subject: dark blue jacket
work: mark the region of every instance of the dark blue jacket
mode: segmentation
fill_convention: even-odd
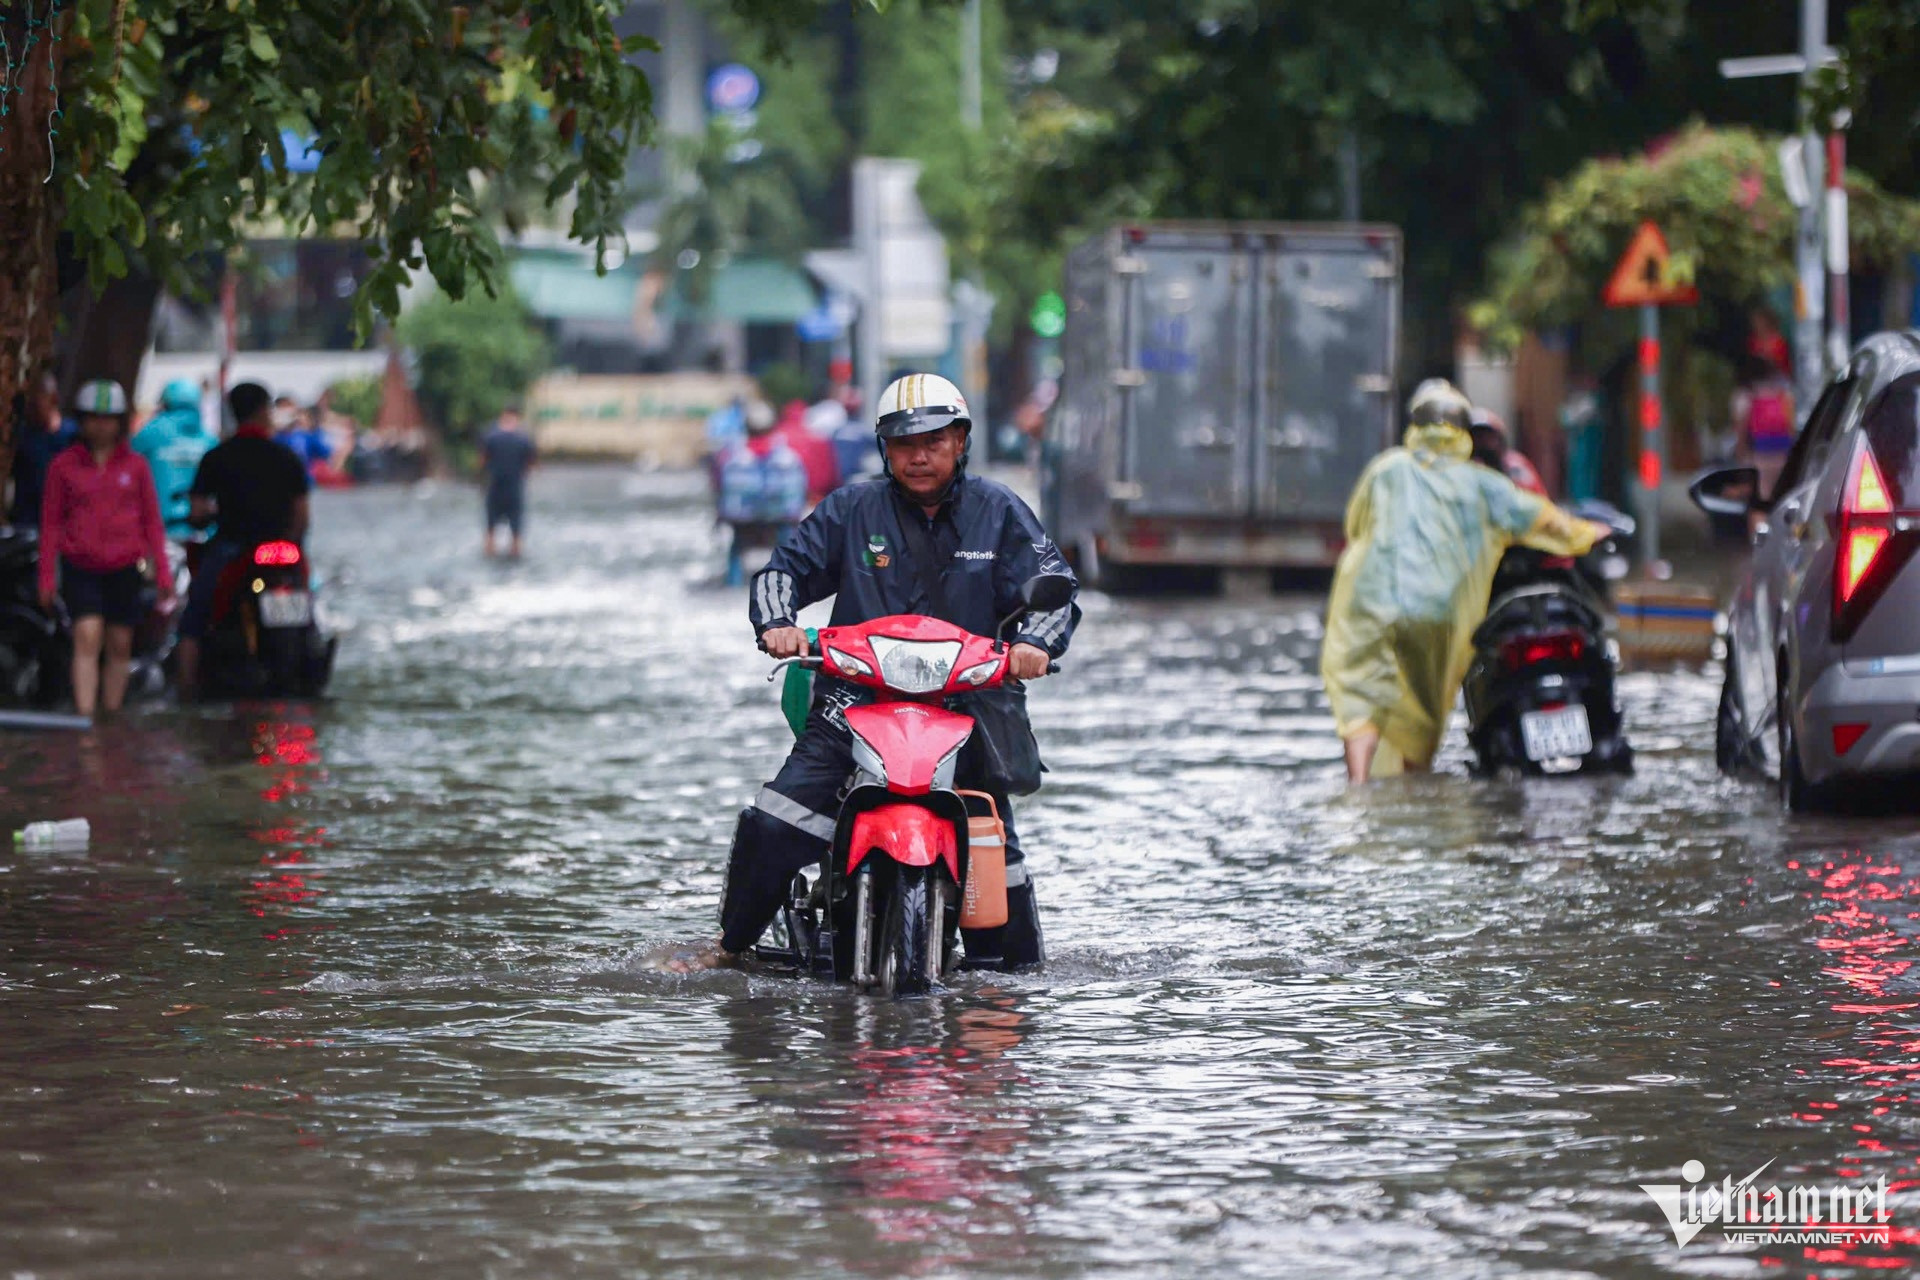
[[[792,625],[804,606],[835,595],[830,625],[851,625],[888,615],[915,614],[936,617],[990,638],[1001,620],[1019,608],[1018,588],[1029,578],[1044,573],[1072,574],[1070,568],[1029,507],[1007,487],[992,480],[963,474],[931,523],[884,478],[848,484],[829,494],[804,521],[784,535],[767,565],[750,583],[750,618],[757,635],[771,627]],[[1081,613],[1076,602],[1054,612],[1025,616],[1012,640],[1038,646],[1057,658],[1064,653]],[[928,599],[914,558],[919,539],[909,539],[905,521],[920,521],[936,551],[947,609],[937,610]]]

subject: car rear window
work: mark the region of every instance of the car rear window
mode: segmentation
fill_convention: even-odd
[[[1866,409],[1863,426],[1882,476],[1889,487],[1894,505],[1902,509],[1920,508],[1920,372],[1905,375],[1891,383]]]

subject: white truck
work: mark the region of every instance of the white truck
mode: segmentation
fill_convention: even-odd
[[[1062,389],[1042,455],[1042,504],[1049,529],[1087,577],[1122,586],[1151,572],[1204,579],[1222,570],[1310,569],[1331,567],[1343,546],[1343,506],[1361,469],[1395,438],[1402,237],[1394,226],[1236,223],[1137,223],[1113,227],[1076,247],[1066,262]]]

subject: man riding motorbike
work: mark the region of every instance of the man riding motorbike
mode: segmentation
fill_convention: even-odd
[[[272,396],[261,385],[245,381],[228,392],[228,403],[237,424],[233,437],[205,454],[191,485],[190,523],[196,528],[216,524],[194,574],[180,624],[177,674],[182,695],[191,697],[197,690],[201,642],[210,624],[214,593],[224,567],[260,543],[280,539],[302,541],[308,526],[310,479],[298,456],[272,438]]]
[[[1069,574],[1066,563],[1028,506],[1007,487],[966,473],[972,423],[965,400],[954,384],[933,375],[907,375],[890,385],[879,400],[875,431],[885,475],[836,489],[784,539],[750,585],[750,619],[763,648],[776,659],[805,655],[809,640],[795,618],[806,605],[835,595],[832,625],[850,625],[898,613],[937,617],[980,635],[994,636],[1001,620],[1019,611],[1020,586],[1036,574]],[[843,713],[872,694],[821,674],[806,724],[780,771],[741,815],[732,846],[721,910],[722,936],[713,950],[672,964],[681,969],[724,964],[753,945],[781,908],[795,874],[826,856],[841,797],[853,768],[851,738]],[[1042,963],[1044,954],[1033,889],[1013,828],[1004,786],[995,784],[986,761],[999,748],[981,740],[990,727],[982,720],[959,763],[959,785],[989,792],[1006,824],[1008,923],[1002,928],[964,931],[969,964],[1016,968]],[[1081,612],[1073,605],[1021,618],[1011,639],[1010,676],[1022,680],[1039,679],[1066,649]],[[1025,734],[1023,703],[1011,715]]]
[[[1524,492],[1503,473],[1472,463],[1470,403],[1449,382],[1430,378],[1411,397],[1403,446],[1379,454],[1358,479],[1346,513],[1347,546],[1338,560],[1329,606],[1320,666],[1353,783],[1366,782],[1374,772],[1423,771],[1430,765],[1471,660],[1473,631],[1486,614],[1493,576],[1504,549],[1516,543],[1556,555],[1579,556],[1612,532],[1608,527],[1572,517],[1539,495]]]

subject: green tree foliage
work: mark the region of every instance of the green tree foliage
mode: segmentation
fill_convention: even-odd
[[[372,427],[376,422],[384,391],[384,377],[379,374],[342,379],[329,386],[332,409],[352,419],[361,428]]]
[[[622,0],[12,0],[0,7],[6,76],[0,88],[0,228],[0,414],[52,355],[57,293],[76,277],[100,285],[130,272],[189,294],[205,280],[203,261],[251,234],[336,234],[364,240],[377,263],[356,296],[356,319],[364,335],[375,313],[395,314],[403,287],[422,269],[451,297],[496,286],[505,276],[495,223],[517,226],[543,207],[563,208],[571,235],[602,252],[620,232],[629,154],[651,131],[651,88],[612,28]],[[750,0],[743,18],[781,32],[819,17],[821,0]],[[303,140],[290,158],[283,136]]]
[[[1696,305],[1662,308],[1666,400],[1675,437],[1722,424],[1752,309],[1774,305],[1793,285],[1796,211],[1786,198],[1775,153],[1780,138],[1744,129],[1714,129],[1695,124],[1641,156],[1588,161],[1554,184],[1519,217],[1516,229],[1492,255],[1488,293],[1468,309],[1469,318],[1493,347],[1512,347],[1528,329],[1576,324],[1588,368],[1616,366],[1631,349],[1638,321],[1636,309],[1607,309],[1601,291],[1642,220],[1654,220],[1669,243],[1675,275],[1696,285],[1701,299]],[[1905,253],[1920,250],[1920,202],[1890,195],[1862,173],[1848,170],[1852,261],[1858,270],[1884,269]]]
[[[1005,229],[1028,243],[1052,245],[1115,217],[1331,219],[1343,214],[1343,156],[1357,157],[1360,216],[1401,226],[1406,234],[1408,319],[1417,365],[1449,363],[1457,309],[1481,287],[1484,252],[1547,185],[1590,156],[1633,153],[1696,117],[1787,132],[1798,118],[1797,94],[1790,80],[1725,81],[1716,64],[1726,56],[1791,51],[1799,42],[1794,5],[1729,5],[1711,0],[1354,0],[1159,0],[1122,6],[1099,0],[1002,0],[1013,65],[1042,48],[1058,52],[1058,74],[1045,85],[1014,86],[1017,145]],[[1855,109],[1855,159],[1895,190],[1912,192],[1919,81],[1891,62],[1876,81],[1888,110]],[[1840,8],[1849,46],[1886,48],[1911,68],[1917,0],[1858,0]],[[1875,27],[1861,11],[1894,12]]]
[[[797,364],[780,362],[768,366],[759,373],[758,380],[762,396],[777,412],[794,400],[806,400],[814,391],[815,377]]]
[[[742,119],[714,116],[702,136],[670,142],[665,190],[639,193],[642,198],[661,198],[654,266],[679,278],[684,295],[698,307],[710,296],[714,272],[731,260],[751,254],[791,258],[818,241],[824,203],[849,144],[833,110],[831,70],[838,64],[831,43],[820,34],[791,26],[787,19],[817,17],[809,6],[791,5],[749,19],[719,0],[708,0],[707,14],[724,40],[753,64],[761,82],[761,96],[753,114]]]
[[[868,17],[859,26],[862,149],[869,154],[916,159],[924,166],[917,191],[930,217],[947,237],[955,275],[980,281],[998,300],[993,330],[1002,339],[1016,327],[1034,297],[1058,283],[1062,213],[1075,222],[1099,218],[1113,203],[1097,186],[1078,182],[1054,188],[1048,216],[1035,218],[1020,197],[1050,161],[1067,159],[1074,137],[1093,126],[1091,113],[1057,91],[1035,91],[1022,69],[1034,50],[1061,35],[1042,23],[1019,29],[1001,0],[983,0],[981,48],[981,121],[977,130],[962,118],[961,11],[952,0],[897,0],[884,22]]]
[[[669,189],[655,229],[660,239],[653,258],[657,269],[677,275],[689,301],[698,309],[710,298],[714,273],[731,260],[752,251],[791,257],[807,243],[808,224],[792,174],[772,155],[756,147],[749,133],[724,117],[715,116],[701,136],[672,139],[669,145]]]
[[[438,294],[410,308],[397,325],[397,336],[415,355],[415,387],[423,410],[437,423],[456,452],[464,452],[476,439],[480,428],[521,397],[548,366],[549,348],[524,307],[508,288],[491,297],[475,296],[460,300]]]
[[[1696,124],[1645,156],[1587,161],[1522,214],[1516,233],[1496,255],[1488,294],[1471,311],[1474,322],[1502,345],[1512,345],[1526,329],[1604,318],[1599,293],[1637,227],[1649,218],[1660,226],[1672,252],[1676,276],[1694,282],[1707,302],[1741,310],[1794,281],[1792,245],[1798,214],[1786,198],[1775,155],[1778,139],[1743,129],[1713,129]],[[1848,171],[1852,259],[1860,269],[1883,267],[1920,248],[1920,202],[1890,196],[1862,172]]]
[[[367,242],[380,263],[361,288],[362,323],[375,307],[391,316],[411,273],[424,267],[450,296],[500,279],[503,258],[479,194],[489,179],[536,184],[547,201],[571,197],[571,234],[600,248],[618,234],[627,155],[649,126],[650,89],[612,31],[615,0],[473,0],[456,6],[389,0],[80,0],[64,40],[63,111],[55,168],[74,254],[98,283],[127,269],[130,255],[177,287],[192,283],[180,270],[192,256],[235,243],[249,228],[273,223],[298,234],[346,231]],[[310,155],[287,157],[282,132],[315,139]],[[307,174],[288,161],[316,160]]]

